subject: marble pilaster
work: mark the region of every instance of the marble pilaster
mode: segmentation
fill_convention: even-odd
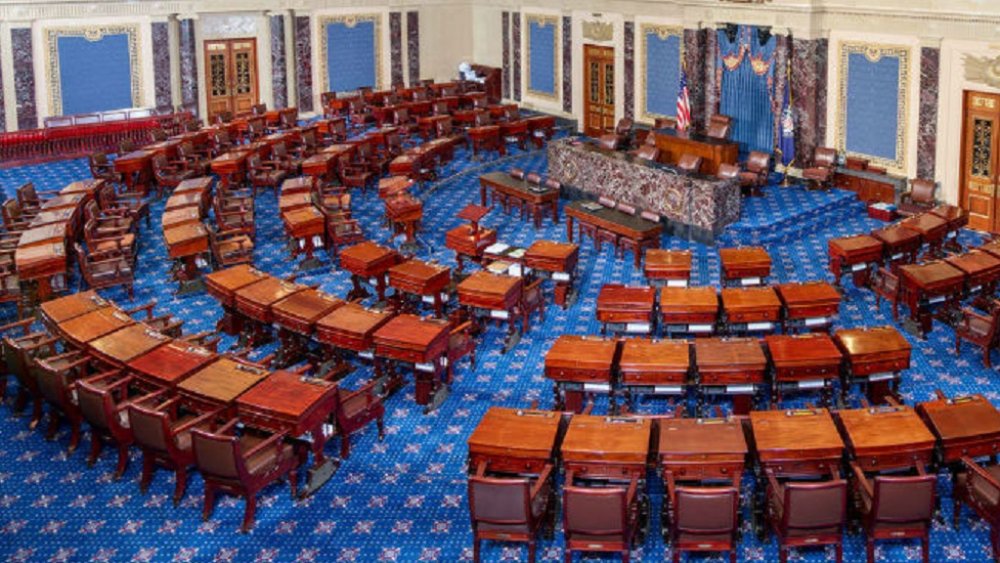
[[[939,84],[940,49],[936,47],[925,47],[921,48],[919,119],[919,127],[917,151],[917,174],[919,178],[933,179],[935,175],[936,146],[937,136],[937,112],[938,106]]]
[[[411,85],[417,83],[420,79],[420,55],[419,32],[419,11],[407,11],[407,51],[408,73],[409,82]]]
[[[513,97],[515,101],[521,101],[521,74],[522,70],[521,63],[521,14],[518,12],[511,12],[512,24],[512,48],[513,86]]]
[[[273,90],[274,107],[281,108],[288,106],[287,85],[287,63],[285,34],[284,15],[279,14],[270,16],[269,21],[271,35],[272,90]]]
[[[151,27],[152,40],[154,45],[153,54],[154,85],[155,97],[154,103],[157,108],[172,107],[171,97],[170,50],[164,47],[169,45],[169,31],[167,21],[161,22],[152,22]]]
[[[635,23],[627,20],[624,24],[624,32],[623,45],[624,53],[624,80],[623,89],[624,117],[629,118],[634,118],[635,95],[634,88],[635,58]]]
[[[390,12],[389,17],[390,41],[390,53],[391,85],[403,84],[404,78],[403,71],[402,48],[402,21],[400,12]]]
[[[196,41],[195,32],[195,20],[188,18],[179,20],[179,49],[181,92],[181,105],[183,109],[197,115],[199,106],[198,99],[198,82]]]
[[[572,112],[572,101],[573,95],[572,86],[573,82],[572,45],[572,18],[569,16],[563,16],[562,21],[562,90],[563,97],[562,104],[563,111],[568,112]]]
[[[15,97],[17,112],[17,123],[18,129],[32,129],[38,127],[35,96],[35,82],[32,46],[32,32],[30,28],[17,28],[11,30],[11,35],[14,67]]]
[[[828,40],[823,38],[811,40],[793,38],[791,58],[791,93],[795,125],[796,165],[801,166],[811,162],[816,147],[824,143],[826,132],[827,52]]]
[[[313,94],[311,38],[311,27],[310,16],[306,15],[295,16],[295,62],[297,83],[298,105],[300,112],[309,112],[313,110]]]
[[[502,94],[505,99],[511,99],[511,94],[510,81],[511,75],[510,70],[510,17],[509,12],[503,10],[502,14]]]
[[[705,38],[708,30],[702,29],[684,29],[684,68],[687,75],[692,118],[696,126],[700,126],[704,122],[705,108]]]
[[[706,29],[703,57],[705,84],[705,97],[703,117],[701,122],[693,118],[696,129],[702,129],[709,119],[718,112],[720,100],[721,76],[717,68],[717,32],[713,29]]]

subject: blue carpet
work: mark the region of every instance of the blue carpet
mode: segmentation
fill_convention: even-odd
[[[168,473],[158,473],[148,495],[138,493],[139,455],[135,451],[125,479],[112,482],[113,456],[106,452],[93,470],[85,467],[83,450],[66,457],[66,432],[53,444],[28,429],[26,420],[11,418],[9,405],[0,409],[0,554],[13,561],[471,561],[471,537],[465,494],[466,438],[490,405],[525,406],[535,398],[546,408],[552,404],[552,387],[542,374],[544,353],[562,333],[596,334],[600,331],[593,312],[598,290],[605,283],[645,283],[641,272],[633,269],[631,257],[617,261],[609,248],[598,255],[588,241],[581,248],[580,300],[567,312],[550,305],[543,325],[536,324],[511,353],[501,355],[502,331],[490,328],[484,335],[475,372],[464,362],[458,367],[452,394],[438,411],[424,416],[408,388],[387,400],[387,439],[378,443],[373,426],[355,439],[353,453],[325,487],[308,500],[292,502],[284,484],[263,491],[256,528],[248,535],[237,534],[243,503],[223,496],[210,521],[200,522],[202,483],[196,473],[179,508],[171,505]],[[839,192],[817,193],[769,187],[765,198],[750,200],[741,220],[727,231],[725,240],[736,242],[764,241],[773,259],[772,283],[829,278],[825,241],[831,237],[864,232],[884,224],[866,217],[861,206]],[[453,254],[444,247],[444,232],[461,222],[453,217],[463,206],[478,199],[478,174],[514,166],[529,170],[545,170],[545,152],[517,152],[505,159],[477,162],[460,150],[457,159],[442,172],[441,181],[417,191],[426,201],[421,257],[454,265]],[[914,341],[913,366],[905,375],[902,391],[908,403],[929,399],[938,387],[949,394],[981,392],[996,403],[995,371],[983,368],[978,355],[967,347],[959,357],[952,354],[952,331],[938,324],[926,342]],[[135,304],[157,299],[159,308],[185,319],[185,332],[212,329],[221,312],[215,300],[203,293],[175,298],[158,221],[163,201],[153,204],[153,225],[143,232]],[[287,275],[293,271],[273,193],[266,193],[258,199],[256,264],[272,274]],[[989,553],[987,527],[966,513],[960,533],[938,523],[932,535],[932,561],[986,561]],[[57,189],[89,174],[83,159],[0,171],[0,184],[7,194],[23,181],[33,180],[40,189]],[[496,210],[483,223],[498,229],[501,242],[525,245],[538,238],[565,240],[565,226],[546,220],[540,230]],[[887,306],[876,310],[871,292],[849,288],[837,327],[890,324]],[[719,262],[717,248],[664,237],[663,247],[691,249],[695,256],[694,283],[718,286]],[[396,245],[382,225],[382,204],[372,193],[355,197],[354,212],[371,239]],[[347,294],[350,277],[329,264],[300,278],[334,294]],[[746,532],[739,550],[740,561],[777,561],[774,542],[762,544]],[[878,548],[878,561],[900,562],[920,560],[917,544],[881,543]],[[486,561],[525,561],[525,548],[487,542],[483,554]],[[658,561],[670,555],[657,532],[635,551],[635,560]],[[553,541],[541,541],[540,561],[559,561],[563,557],[561,532]],[[663,484],[651,474],[652,530],[658,530]],[[808,550],[792,555],[792,561],[832,561],[832,550]],[[845,561],[863,559],[861,536],[847,536]],[[951,522],[950,482],[943,475],[939,480],[944,517]],[[662,400],[647,400],[640,404],[641,412],[671,412],[674,406]],[[122,290],[101,292],[127,305]],[[349,385],[371,374],[360,369]],[[743,486],[745,499],[753,492],[748,478]],[[963,233],[963,242],[978,241],[978,235]],[[723,561],[717,555],[694,560]]]

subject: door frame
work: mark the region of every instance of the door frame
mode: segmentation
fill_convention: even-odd
[[[203,39],[201,52],[204,63],[203,67],[203,85],[202,90],[204,98],[206,119],[211,123],[211,97],[210,93],[211,77],[211,70],[209,62],[209,49],[210,45],[223,43],[229,45],[236,43],[248,42],[252,45],[253,51],[250,61],[254,79],[252,104],[260,104],[262,97],[260,66],[259,60],[261,56],[257,37],[217,38]],[[232,57],[227,57],[227,63],[230,75],[234,72]],[[226,50],[231,53],[231,47]],[[236,113],[234,106],[232,113]],[[235,97],[231,93],[230,98]]]
[[[589,134],[589,109],[591,105],[589,93],[589,62],[588,51],[595,50],[610,52],[610,57],[601,57],[601,60],[610,60],[613,67],[612,83],[614,88],[614,99],[611,105],[611,126],[609,130],[613,131],[618,115],[617,108],[619,104],[619,96],[623,93],[619,92],[617,76],[619,71],[618,50],[614,45],[604,45],[589,43],[584,43],[581,47],[581,61],[582,71],[580,75],[582,79],[581,92],[582,99],[581,110],[581,129],[584,134]],[[609,131],[605,128],[604,132]]]
[[[962,102],[959,167],[959,207],[971,213],[968,207],[968,184],[969,180],[967,166],[970,133],[968,129],[968,123],[971,115],[970,100],[973,96],[979,95],[994,99],[998,106],[992,110],[995,126],[995,132],[992,140],[993,162],[993,191],[991,203],[992,224],[988,228],[988,232],[995,233],[1000,232],[1000,177],[1000,94],[967,89],[962,89]]]

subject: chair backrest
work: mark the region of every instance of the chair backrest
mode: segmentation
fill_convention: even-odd
[[[251,107],[251,113],[256,116],[260,116],[265,114],[267,110],[266,104],[256,104]]]
[[[631,134],[632,130],[634,126],[634,122],[631,118],[623,117],[617,122],[615,129],[615,134],[621,136],[625,136]]]
[[[717,114],[712,116],[709,120],[708,127],[706,133],[707,136],[719,139],[727,139],[728,137],[732,121],[731,117]]]
[[[70,374],[75,372],[75,370],[61,368],[60,366],[51,364],[48,360],[42,359],[35,362],[33,368],[39,389],[44,397],[49,401],[53,403],[61,404],[67,399],[71,383]]]
[[[158,153],[153,156],[151,161],[152,167],[154,171],[154,174],[159,175],[164,171],[168,164],[166,156],[162,153]]]
[[[514,105],[504,107],[504,114],[506,119],[510,121],[514,121],[520,119],[520,115],[519,108],[515,105]]]
[[[398,125],[402,125],[408,123],[410,120],[409,112],[408,108],[403,107],[395,110],[395,119],[394,123]]]
[[[271,148],[273,155],[278,158],[285,158],[287,155],[287,148],[284,142],[278,142],[273,144]]]
[[[447,102],[443,101],[435,101],[433,105],[433,113],[436,115],[449,115],[449,108]]]
[[[606,134],[600,136],[597,140],[597,144],[601,147],[605,149],[611,150],[615,150],[618,148],[620,141],[620,136],[613,134]]]
[[[245,472],[239,440],[238,436],[227,434],[218,434],[195,428],[191,431],[192,445],[197,466],[203,474],[227,480],[241,480]]]
[[[474,115],[474,125],[477,127],[490,125],[492,121],[490,114],[486,111],[477,111]]]
[[[686,153],[682,155],[677,164],[678,168],[684,171],[692,173],[699,171],[702,163],[702,157],[689,154]]]
[[[874,496],[872,509],[875,521],[885,523],[905,524],[910,523],[915,524],[929,522],[934,512],[936,475],[901,476],[879,476],[874,479]]]
[[[451,117],[449,117],[446,119],[437,121],[435,124],[437,136],[440,137],[447,137],[451,135],[453,130],[453,125]]]
[[[168,412],[153,409],[133,403],[128,406],[128,414],[134,438],[140,446],[162,452],[168,452],[170,448],[169,444],[170,438],[170,416]]]
[[[739,492],[735,487],[678,487],[676,490],[674,528],[678,532],[697,535],[714,535],[732,533],[737,529]]]
[[[215,119],[216,123],[221,124],[225,124],[231,122],[233,118],[233,115],[231,111],[226,110],[220,112],[215,115]]]
[[[721,163],[717,172],[716,177],[723,179],[734,179],[739,176],[740,170],[738,166],[733,164],[727,163]]]
[[[815,167],[827,168],[831,168],[834,166],[836,159],[836,150],[828,147],[817,147],[815,150],[813,163]]]
[[[31,182],[26,182],[16,189],[16,195],[18,200],[22,207],[32,205],[36,205],[40,202],[34,184]]]
[[[136,145],[131,139],[125,139],[119,142],[119,154],[126,154],[136,150]]]
[[[523,178],[528,182],[537,185],[541,183],[541,177],[537,172],[533,172],[528,174]]]
[[[935,199],[936,183],[932,180],[918,178],[910,179],[910,197],[913,202],[920,203],[934,203]]]
[[[168,137],[165,131],[161,128],[156,128],[151,130],[150,131],[150,137],[153,142],[157,142],[166,141]]]
[[[247,161],[247,165],[250,170],[253,171],[260,168],[262,166],[262,162],[259,154],[256,153],[249,156]]]
[[[645,144],[643,146],[636,150],[635,155],[636,157],[652,161],[658,160],[660,153],[660,149],[653,145]]]
[[[565,533],[570,536],[577,534],[588,536],[624,536],[628,528],[626,488],[620,487],[598,488],[588,488],[573,486],[564,486],[563,504]]]
[[[77,384],[77,392],[78,402],[82,415],[91,425],[104,430],[109,430],[114,422],[115,401],[111,389],[98,386],[81,379]]]
[[[842,479],[820,482],[789,482],[784,485],[783,512],[783,520],[782,525],[783,529],[816,530],[842,526],[846,517],[847,482]]]
[[[527,524],[531,518],[530,497],[530,483],[529,479],[513,478],[499,478],[476,476],[469,476],[468,481],[468,497],[471,519],[476,523],[484,523],[498,525],[510,525]]]
[[[748,156],[746,163],[746,170],[757,173],[767,172],[770,167],[771,156],[767,153],[759,151],[751,151]]]
[[[654,129],[661,129],[666,128],[673,129],[677,127],[677,122],[676,118],[670,117],[659,117],[654,119]]]

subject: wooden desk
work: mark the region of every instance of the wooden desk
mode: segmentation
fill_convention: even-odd
[[[324,237],[326,230],[326,222],[324,214],[316,207],[312,203],[308,206],[282,211],[281,216],[287,234],[292,239],[293,249],[292,254],[293,258],[305,253],[305,259],[297,266],[301,269],[312,269],[320,265],[314,258],[315,248],[324,246]]]
[[[29,228],[36,228],[52,224],[59,224],[64,226],[68,231],[75,232],[75,225],[79,216],[78,208],[62,208],[64,209],[46,210],[42,211],[32,218],[29,224]]]
[[[366,241],[340,251],[340,264],[342,268],[352,273],[353,290],[348,294],[348,300],[366,297],[370,294],[361,287],[362,280],[367,280],[375,286],[379,301],[384,301],[388,270],[402,260],[401,256],[394,250],[377,244],[371,241]]]
[[[479,464],[485,464],[488,473],[531,474],[539,475],[546,464],[554,461],[555,449],[561,436],[561,416],[558,412],[494,407],[489,408],[471,435],[468,439],[469,471],[475,473]]]
[[[969,216],[969,212],[956,206],[948,204],[939,204],[930,210],[930,213],[935,215],[943,219],[947,222],[946,247],[951,250],[956,251],[961,251],[961,246],[957,241],[958,231],[963,228],[968,224]]]
[[[287,193],[283,191],[279,198],[278,203],[279,211],[283,213],[297,209],[311,207],[313,206],[312,195],[307,191],[303,192]],[[285,182],[287,186],[288,181]]]
[[[236,291],[235,298],[236,310],[247,318],[269,326],[274,321],[272,306],[284,299],[296,293],[306,290],[306,286],[296,284],[277,278],[267,277],[259,281]]]
[[[833,380],[840,378],[843,354],[829,335],[821,333],[798,335],[769,335],[765,337],[773,371],[772,384],[772,400],[780,406],[783,390],[800,391],[820,390],[824,406],[830,406],[831,393]]]
[[[738,143],[688,132],[680,132],[674,129],[655,129],[656,145],[660,150],[660,162],[673,165],[677,164],[684,153],[702,157],[701,173],[712,175],[716,174],[720,165],[725,163],[736,164],[739,153],[739,147]]]
[[[870,235],[856,235],[847,237],[828,239],[829,268],[835,279],[835,285],[840,287],[842,276],[847,273],[851,273],[855,287],[862,287],[868,285],[872,268],[882,262],[884,257],[884,242]]]
[[[193,224],[200,223],[202,219],[202,213],[196,208],[186,208],[168,212],[166,212],[162,215],[162,227],[164,232],[173,228],[189,224]]]
[[[79,193],[73,193],[69,194],[61,194],[44,201],[40,208],[45,211],[52,211],[66,209],[74,210],[89,196]]]
[[[26,247],[19,246],[14,252],[14,262],[20,281],[24,282],[37,281],[37,302],[47,301],[55,291],[61,291],[66,289],[67,257],[65,244],[61,242],[54,244],[43,244]]]
[[[469,205],[458,214],[459,218],[470,221],[470,224],[460,225],[446,232],[446,247],[456,252],[456,260],[458,264],[458,271],[462,272],[464,268],[464,260],[469,259],[474,262],[480,262],[484,250],[497,242],[497,234],[495,229],[481,228],[478,223],[490,210],[482,206]]]
[[[118,155],[114,162],[115,171],[122,175],[121,176],[128,192],[140,191],[145,195],[148,185],[151,180],[152,174],[151,161],[156,152],[145,150],[138,150],[122,155]]]
[[[596,311],[596,317],[602,324],[601,333],[605,334],[610,324],[613,332],[622,331],[628,333],[648,334],[653,332],[655,320],[656,290],[651,287],[632,287],[619,284],[605,284],[601,289],[597,298]]]
[[[837,415],[847,446],[853,458],[865,472],[880,472],[889,470],[910,469],[920,466],[925,468],[930,464],[935,443],[935,439],[914,409],[908,406],[880,406],[871,408],[840,410]]]
[[[872,231],[870,236],[881,241],[884,246],[884,262],[895,269],[898,264],[911,263],[915,261],[921,245],[921,234],[910,229],[899,223],[885,228]]]
[[[204,212],[206,203],[205,194],[201,192],[193,191],[188,191],[180,193],[175,193],[168,198],[165,204],[164,212],[174,211],[179,209],[192,208],[198,209]]]
[[[782,304],[775,290],[771,287],[759,287],[755,288],[722,288],[721,293],[722,311],[724,323],[730,332],[746,332],[769,331],[773,330],[777,327],[780,316]]]
[[[195,280],[200,276],[198,257],[208,252],[209,241],[208,230],[202,222],[187,223],[165,230],[163,234],[169,257],[178,260],[180,264],[174,274],[175,278],[184,286],[185,283]]]
[[[689,285],[691,272],[692,256],[691,251],[681,250],[671,250],[655,248],[647,250],[645,254],[644,271],[647,280],[654,285],[665,285],[669,287],[685,287]]]
[[[67,231],[68,224],[62,223],[55,223],[34,228],[30,228],[22,232],[18,240],[17,247],[20,248],[43,245],[59,245],[65,247],[68,232]]]
[[[337,172],[337,165],[338,155],[326,153],[318,153],[303,160],[302,165],[302,172],[304,175],[316,178],[322,182],[329,183],[335,180]]]
[[[583,225],[588,225],[595,229],[601,229],[611,232],[620,237],[628,238],[634,242],[634,248],[641,248],[646,247],[659,248],[662,229],[662,223],[650,221],[637,216],[630,215],[618,210],[600,206],[593,209],[588,208],[593,202],[571,201],[565,205],[567,237],[569,242],[573,242],[573,232],[574,220]],[[634,252],[634,267],[639,268],[642,252]],[[582,240],[583,230],[580,235]]]
[[[242,181],[248,159],[255,151],[248,148],[235,148],[222,155],[216,157],[211,161],[210,166],[211,171],[219,176],[220,180],[220,188],[225,189],[231,184],[237,184]]]
[[[571,419],[560,448],[564,469],[567,473],[572,472],[576,478],[620,481],[629,481],[633,479],[645,480],[646,468],[649,458],[653,422],[647,418],[574,415]]]
[[[388,272],[389,285],[400,292],[428,299],[433,303],[435,315],[440,318],[443,316],[443,303],[447,298],[446,289],[451,281],[451,271],[448,267],[425,262],[415,259],[411,259],[391,267]]]
[[[136,375],[139,380],[147,386],[155,389],[164,388],[174,391],[180,382],[209,363],[214,361],[218,356],[211,350],[179,341],[172,341],[133,358],[127,364],[127,369]]]
[[[922,244],[928,245],[928,255],[934,257],[940,256],[944,239],[948,231],[948,221],[938,216],[931,213],[923,213],[903,220],[898,223],[902,226],[920,234]]]
[[[669,471],[678,482],[726,482],[739,487],[748,451],[742,420],[733,418],[659,418],[658,423],[658,441],[657,454],[659,466],[665,479]]]
[[[548,115],[537,115],[526,119],[529,135],[535,147],[540,149],[547,140],[551,139],[554,133],[555,124],[555,120],[554,116]]]
[[[720,307],[719,296],[714,287],[673,287],[667,286],[660,289],[659,307],[660,311],[660,324],[668,335],[676,333],[705,334],[713,334],[719,321]]]
[[[231,335],[239,334],[242,329],[242,320],[240,316],[235,314],[236,298],[236,292],[245,287],[258,282],[270,276],[249,265],[243,264],[206,274],[205,279],[206,292],[217,299],[223,308],[223,317],[217,322],[217,329]]]
[[[733,400],[733,413],[742,415],[750,412],[754,399],[765,382],[765,376],[767,369],[767,361],[761,340],[753,338],[707,338],[694,340],[694,357],[693,364],[697,388],[699,409],[704,408],[705,396],[716,394],[731,396]]]
[[[508,324],[508,338],[512,339],[516,329],[516,313],[522,297],[523,287],[523,278],[494,274],[484,270],[480,270],[470,275],[464,280],[458,284],[456,288],[459,304],[471,310],[473,316],[477,318],[484,317],[500,320],[506,320]],[[527,320],[526,315],[522,314],[522,333],[527,327]],[[508,348],[512,346],[513,340],[508,340]]]
[[[395,316],[375,331],[373,338],[375,349],[376,362],[386,359],[409,364],[413,364],[416,390],[415,397],[417,404],[426,406],[425,412],[432,410],[442,403],[447,394],[447,386],[450,382],[451,367],[442,365],[441,359],[446,356],[450,337],[450,322],[425,320],[415,315],[403,314]],[[446,374],[443,384],[441,380],[442,374]]]
[[[911,346],[901,333],[892,326],[845,329],[837,330],[834,337],[845,358],[845,380],[842,386],[842,391],[845,396],[849,385],[857,382],[867,387],[867,394],[870,402],[876,404],[884,402],[887,395],[896,393],[901,371],[910,367]]]
[[[632,403],[634,394],[682,395],[688,383],[691,369],[690,346],[686,340],[669,340],[657,341],[649,339],[627,339],[622,342],[618,368],[621,384],[625,391],[627,402]]]
[[[913,264],[900,266],[899,271],[900,278],[901,298],[909,310],[909,319],[903,326],[921,338],[925,338],[932,328],[932,307],[939,304],[946,313],[955,307],[962,294],[966,277],[963,271],[944,262],[935,261],[923,264]]]
[[[826,282],[814,281],[815,282],[781,284],[775,288],[783,306],[782,326],[785,332],[791,330],[828,330],[838,316],[841,296],[835,287]]]
[[[761,285],[770,274],[771,266],[771,259],[764,247],[739,247],[737,248],[725,248],[719,249],[723,285],[733,285],[742,286]]]
[[[749,415],[758,466],[758,478],[763,477],[764,469],[772,469],[778,477],[812,477],[829,476],[833,469],[839,469],[845,444],[827,408],[788,410],[753,411]]]
[[[258,366],[228,357],[219,357],[213,362],[208,364],[185,379],[177,385],[178,393],[194,411],[205,412],[225,408],[230,415],[234,414],[233,403],[239,396],[266,378],[271,373]]]
[[[613,405],[615,400],[612,378],[619,356],[619,341],[573,335],[560,335],[546,354],[544,372],[546,377],[554,382],[555,409],[582,412],[584,393],[601,392],[610,394]]]
[[[965,277],[964,295],[968,296],[977,292],[986,297],[990,297],[994,295],[998,280],[1000,280],[1000,259],[985,251],[973,249],[963,254],[946,257],[945,262],[964,273]]]
[[[416,241],[416,233],[420,226],[423,216],[423,202],[405,191],[384,199],[385,215],[392,229],[394,234],[403,234],[405,238],[401,246],[406,251],[411,251],[419,248]]]
[[[919,403],[916,408],[917,412],[938,440],[938,460],[944,464],[950,465],[954,476],[956,467],[960,466],[959,460],[963,457],[976,458],[986,456],[996,456],[1000,450],[1000,411],[980,394],[959,397],[938,399]]]
[[[114,306],[109,306],[94,310],[90,312],[59,323],[57,328],[60,336],[76,347],[82,349],[91,341],[116,331],[135,322],[132,318]]]
[[[317,321],[336,309],[344,305],[345,301],[312,288],[308,288],[292,294],[271,306],[274,326],[278,329],[278,334],[281,345],[278,352],[277,365],[287,365],[297,361],[308,352],[310,337],[314,334]],[[317,359],[316,364],[321,363],[322,359]]]
[[[373,338],[374,332],[394,316],[391,312],[368,309],[356,303],[348,302],[343,306],[335,309],[316,322],[316,339],[320,342],[339,350],[347,350],[359,353],[365,353],[369,359],[373,358],[372,351],[374,347]]]
[[[112,307],[112,303],[102,298],[93,290],[87,290],[41,303],[40,307],[42,314],[42,319],[49,328],[54,331],[57,326],[66,321],[97,310]]]
[[[480,176],[480,199],[483,206],[487,206],[487,198],[491,193],[493,202],[499,201],[506,213],[513,207],[528,211],[533,217],[535,228],[540,228],[543,215],[548,212],[554,223],[558,223],[558,205],[560,190],[533,183],[512,177],[506,172],[499,171],[485,174]],[[512,205],[511,199],[518,200],[517,204]]]
[[[527,250],[524,255],[525,266],[546,275],[555,282],[554,293],[554,302],[566,309],[574,299],[571,295],[577,265],[579,257],[579,246],[575,244],[554,242],[546,240],[536,240]]]
[[[113,367],[119,368],[124,366],[132,360],[154,349],[171,342],[172,338],[154,330],[142,323],[135,323],[124,327],[114,332],[88,342],[89,352],[102,361]]]

